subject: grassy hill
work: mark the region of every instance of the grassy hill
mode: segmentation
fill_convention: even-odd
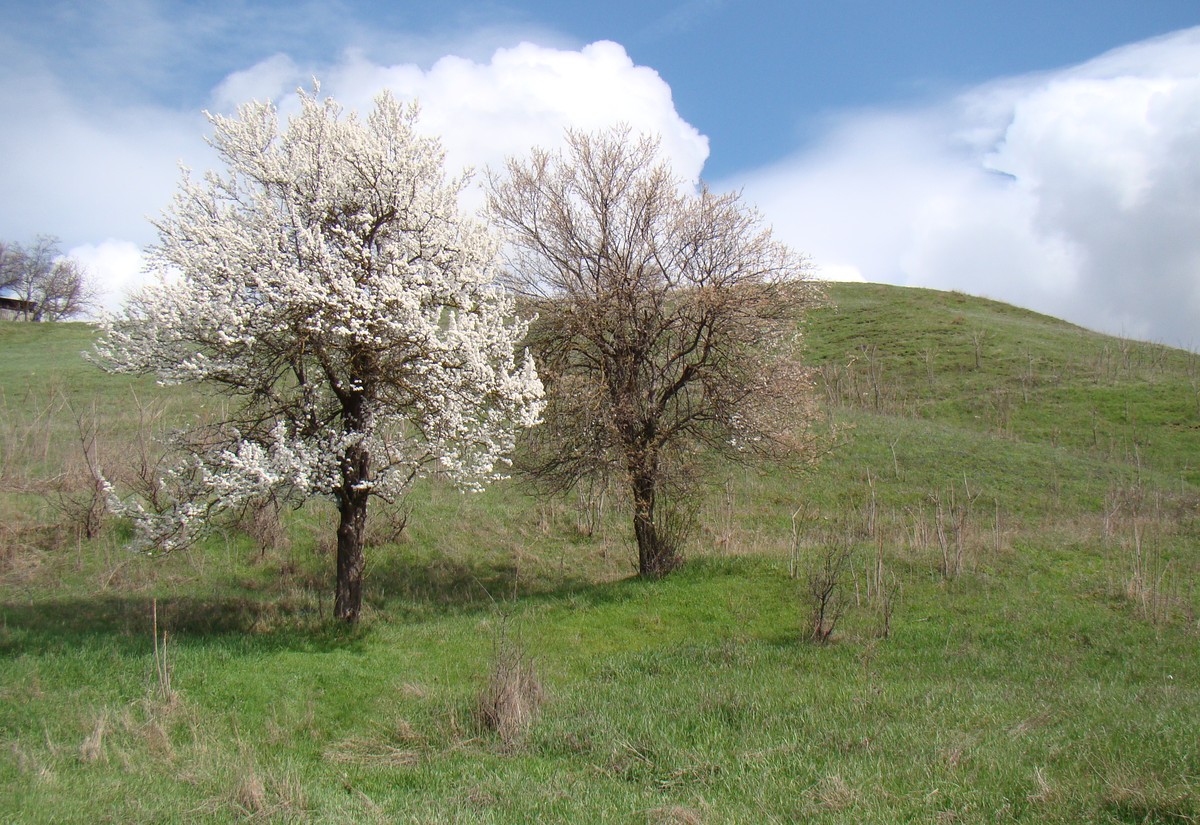
[[[222,400],[105,375],[79,357],[93,336],[86,325],[0,325],[0,821],[754,822],[1195,822],[1200,816],[1200,520],[1200,356],[1095,334],[1045,316],[965,295],[869,285],[833,285],[833,305],[812,316],[806,338],[832,428],[824,460],[801,474],[770,467],[716,468],[687,567],[658,583],[631,579],[634,552],[617,494],[535,499],[513,481],[471,497],[431,483],[415,491],[408,523],[397,537],[380,518],[368,557],[366,618],[353,630],[330,622],[332,512],[321,504],[283,515],[282,533],[244,517],[191,553],[153,561],[123,551],[123,526],[110,522],[91,540],[80,535],[91,499],[84,451],[127,484],[156,431],[211,412]],[[506,738],[479,722],[478,701],[492,673],[518,661],[532,662],[543,703],[529,729]],[[826,608],[840,617],[826,646],[811,641],[815,587],[832,576],[839,584]]]

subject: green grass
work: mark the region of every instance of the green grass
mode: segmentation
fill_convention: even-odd
[[[633,548],[619,508],[587,536],[573,497],[540,502],[512,481],[468,497],[433,483],[418,488],[403,539],[369,549],[365,620],[354,629],[330,621],[332,510],[319,502],[288,515],[288,545],[262,550],[230,524],[194,552],[153,561],[125,553],[119,524],[94,541],[76,541],[49,477],[78,450],[75,420],[41,410],[97,404],[97,423],[114,462],[138,429],[129,419],[129,395],[170,402],[165,418],[195,414],[185,391],[107,377],[77,357],[92,335],[88,327],[0,325],[5,404],[0,597],[0,821],[641,822],[1196,822],[1200,817],[1199,495],[1195,356],[1102,337],[1036,314],[962,295],[845,284],[808,326],[810,357],[830,382],[826,397],[838,444],[818,467],[799,474],[766,467],[725,469],[700,507],[700,531],[687,566],[660,582],[631,579]],[[534,660],[546,699],[526,736],[508,744],[473,718],[499,642],[521,646]],[[809,643],[807,580],[787,576],[792,552],[805,572],[838,543],[853,551],[842,594],[848,607],[829,646]],[[947,578],[936,533],[939,502],[946,533],[962,515],[963,569]],[[167,636],[171,694],[161,691],[154,665],[151,606]],[[879,553],[895,606],[887,639],[872,574]],[[791,544],[792,513],[799,511],[799,543]]]

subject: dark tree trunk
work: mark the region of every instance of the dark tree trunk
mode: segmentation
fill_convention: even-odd
[[[370,453],[360,445],[354,445],[347,449],[342,468],[342,485],[337,496],[340,517],[337,532],[336,585],[335,590],[334,617],[350,624],[357,623],[361,612],[363,575],[365,567],[364,551],[369,493],[359,482],[368,478],[370,470]]]
[[[352,624],[357,622],[361,613],[363,572],[365,567],[364,550],[368,495],[361,491],[344,491],[339,500],[340,519],[337,531],[336,586],[335,594],[334,613],[336,618]]]
[[[631,483],[633,506],[634,531],[638,547],[639,561],[639,575],[644,578],[656,578],[668,574],[680,564],[676,549],[659,534],[655,521],[657,481],[652,472],[643,471],[634,474]]]

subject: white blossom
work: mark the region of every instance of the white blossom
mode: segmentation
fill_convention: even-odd
[[[173,202],[156,222],[160,240],[147,254],[155,279],[130,298],[121,315],[107,318],[95,358],[111,371],[155,374],[163,383],[206,382],[236,400],[229,417],[179,441],[188,458],[167,479],[176,499],[164,512],[150,512],[137,500],[123,503],[147,544],[168,551],[192,541],[213,513],[268,493],[295,501],[316,495],[349,497],[355,491],[395,497],[430,468],[440,467],[469,489],[497,476],[519,428],[535,424],[542,408],[542,386],[530,357],[515,354],[526,331],[510,297],[493,285],[498,244],[483,224],[459,214],[458,195],[467,178],[446,179],[440,144],[413,129],[418,111],[383,93],[365,120],[302,91],[300,111],[282,127],[271,103],[248,103],[233,117],[208,115],[214,131],[211,141],[227,169],[198,178],[185,169]]]

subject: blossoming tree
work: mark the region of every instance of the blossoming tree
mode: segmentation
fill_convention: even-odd
[[[156,279],[131,297],[120,315],[106,320],[97,358],[109,371],[154,374],[163,382],[206,382],[233,400],[227,415],[178,439],[185,457],[168,476],[172,493],[164,507],[127,502],[144,546],[164,553],[198,538],[214,513],[268,494],[296,503],[312,496],[330,497],[338,508],[335,617],[354,623],[360,615],[367,511],[371,497],[400,497],[416,478],[436,467],[469,488],[494,477],[520,428],[537,422],[543,390],[531,359],[514,355],[527,330],[507,295],[494,286],[493,270],[499,248],[485,227],[459,213],[458,196],[467,178],[447,179],[438,142],[415,131],[417,110],[383,93],[366,119],[344,113],[335,101],[300,92],[298,111],[281,130],[277,109],[269,103],[247,103],[232,118],[210,115],[213,146],[227,169],[195,179],[185,170],[173,203],[156,223],[160,238],[147,254]]]

